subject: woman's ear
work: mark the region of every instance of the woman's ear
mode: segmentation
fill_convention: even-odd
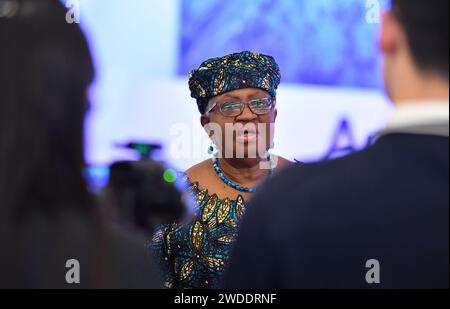
[[[271,122],[275,122],[277,118],[278,114],[278,111],[276,107],[276,99],[274,99],[274,107],[275,105],[274,110],[274,114],[272,115],[274,115],[272,120],[274,120]]]
[[[205,126],[210,123],[210,118],[207,116],[206,115],[202,115],[200,119],[200,124],[201,122],[202,127],[206,127]]]

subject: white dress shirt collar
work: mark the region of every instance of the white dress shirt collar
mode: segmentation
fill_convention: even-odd
[[[388,122],[387,130],[390,131],[398,129],[422,126],[427,125],[432,125],[449,123],[449,101],[413,101],[409,102],[404,102],[397,104]]]
[[[449,101],[433,101],[417,101],[403,102],[396,105],[390,117],[386,129],[371,137],[371,144],[376,143],[381,137],[392,134],[409,134],[430,135],[446,137],[449,138]]]

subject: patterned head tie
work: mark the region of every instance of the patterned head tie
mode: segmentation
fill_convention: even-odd
[[[203,62],[197,70],[191,71],[189,79],[189,87],[193,98],[197,100],[198,108],[201,114],[205,113],[209,100],[214,97],[233,90],[248,88],[258,88],[267,91],[272,97],[276,97],[276,91],[280,83],[281,77],[280,70],[274,58],[270,56],[246,51],[218,58],[214,58]]]

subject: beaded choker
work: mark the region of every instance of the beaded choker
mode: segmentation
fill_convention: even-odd
[[[218,176],[224,183],[233,188],[239,191],[244,192],[252,193],[256,191],[257,189],[258,188],[250,187],[245,187],[241,186],[230,180],[226,177],[222,171],[219,166],[219,161],[217,155],[215,155],[212,160],[214,169],[216,172]],[[268,153],[268,158],[270,166],[269,175],[269,177],[272,177],[274,171],[273,168],[272,155]]]

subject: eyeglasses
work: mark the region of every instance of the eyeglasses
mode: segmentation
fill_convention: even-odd
[[[246,103],[241,102],[237,101],[215,102],[212,105],[206,112],[206,114],[211,112],[217,105],[220,111],[223,116],[228,117],[236,117],[242,114],[246,105],[243,104],[247,104],[250,109],[254,114],[259,115],[265,115],[269,113],[273,109],[274,105],[274,100],[271,98],[263,98],[259,99],[252,100]]]

